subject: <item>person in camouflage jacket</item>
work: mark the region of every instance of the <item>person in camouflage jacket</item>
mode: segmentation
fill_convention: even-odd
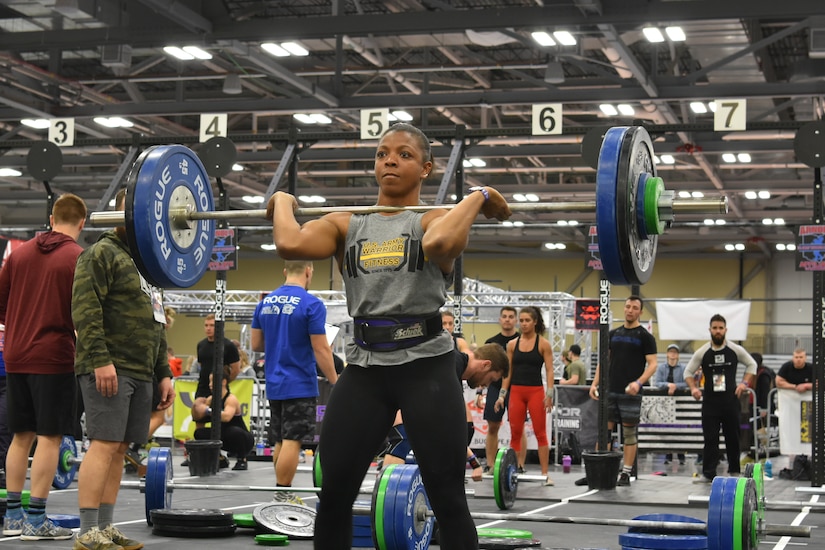
[[[78,478],[78,497],[82,530],[74,547],[89,548],[87,541],[98,543],[101,537],[111,540],[114,546],[135,549],[142,547],[142,543],[126,538],[114,527],[112,518],[122,475],[124,455],[130,442],[146,442],[150,420],[153,374],[158,378],[161,397],[160,409],[169,408],[174,397],[168,360],[160,291],[148,284],[138,271],[125,241],[125,231],[123,227],[103,233],[98,241],[81,254],[76,267],[72,298],[72,314],[78,335],[75,367],[85,406],[87,431],[91,444],[83,459]],[[116,200],[119,209],[123,209],[125,193],[121,191]],[[159,318],[154,311],[162,312]]]

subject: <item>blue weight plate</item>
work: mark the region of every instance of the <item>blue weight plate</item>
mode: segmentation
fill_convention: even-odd
[[[634,520],[656,522],[668,522],[691,523],[698,524],[695,533],[686,530],[682,533],[686,534],[704,534],[705,530],[704,522],[697,518],[674,514],[647,514],[633,518]],[[646,527],[630,527],[628,530],[629,533],[668,534],[673,532],[673,530],[667,529],[662,529]]]
[[[57,489],[65,489],[69,487],[74,480],[77,472],[78,467],[78,463],[69,463],[69,461],[77,458],[77,450],[75,440],[72,436],[64,435],[60,443],[58,459],[58,464],[55,475],[52,481],[52,486]]]
[[[720,548],[733,549],[733,536],[735,513],[735,504],[737,485],[740,478],[732,477],[725,477],[725,486],[720,514]]]
[[[57,525],[63,527],[71,529],[78,528],[80,527],[80,518],[78,515],[64,514],[53,514],[49,513],[47,515],[50,520]]]
[[[359,526],[353,526],[353,537],[368,537],[371,542],[370,546],[372,546],[372,531],[371,527]]]
[[[642,533],[627,533],[619,535],[619,544],[624,548],[656,550],[704,550],[708,549],[708,537],[704,535],[664,534]]]
[[[128,177],[125,213],[127,239],[135,264],[148,282],[161,288],[190,287],[200,280],[207,269],[214,240],[214,220],[193,221],[186,227],[175,226],[171,214],[174,209],[190,206],[197,211],[214,211],[214,201],[210,182],[201,161],[193,151],[180,145],[150,147],[139,156]]]
[[[636,218],[636,206],[638,202],[644,203],[644,196],[638,194],[638,185],[641,174],[656,175],[653,159],[653,148],[651,139],[647,131],[642,127],[632,127],[623,135],[618,165],[616,193],[616,223],[621,267],[628,284],[643,284],[648,281],[652,273],[658,241],[658,235],[654,235],[649,238],[641,238]]]
[[[720,522],[724,488],[724,478],[718,476],[713,479],[708,504],[708,517],[707,524],[708,550],[723,550],[720,546],[721,542],[721,520]]]
[[[433,518],[429,517],[422,520],[417,517],[418,513],[429,509],[429,502],[426,495],[422,479],[417,465],[404,465],[394,473],[399,473],[399,479],[396,489],[394,511],[394,525],[396,546],[394,550],[415,550],[429,547],[433,531]]]
[[[352,539],[352,548],[373,548],[373,542],[371,536],[360,536],[354,535]]]
[[[649,174],[644,173],[639,176],[638,182],[637,197],[635,205],[636,224],[640,237],[644,239],[648,238],[645,216],[645,201],[644,201],[646,185]]]
[[[629,284],[623,270],[619,250],[619,233],[617,215],[617,192],[619,176],[619,161],[622,142],[625,134],[629,131],[629,127],[613,127],[606,132],[601,148],[596,177],[596,223],[598,235],[598,246],[604,272],[607,279],[613,284]]]
[[[169,483],[173,476],[171,453],[170,449],[166,447],[155,447],[150,449],[147,461],[147,468],[145,478],[145,507],[147,524],[152,526],[151,515],[151,509],[170,509],[172,504],[171,494],[168,490]]]

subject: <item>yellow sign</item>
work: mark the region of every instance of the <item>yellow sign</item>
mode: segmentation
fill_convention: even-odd
[[[176,396],[173,405],[173,436],[179,440],[190,440],[194,438],[195,424],[191,415],[191,408],[194,402],[198,383],[197,379],[174,379],[174,385]],[[250,416],[254,386],[254,379],[245,378],[239,378],[230,383],[230,390],[239,400],[241,407],[242,417],[248,429],[250,428]]]

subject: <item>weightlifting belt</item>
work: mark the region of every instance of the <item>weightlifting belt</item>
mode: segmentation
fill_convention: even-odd
[[[412,347],[428,340],[439,334],[443,331],[440,312],[430,316],[415,318],[394,318],[380,317],[354,318],[354,341],[359,347],[371,351],[392,351]]]

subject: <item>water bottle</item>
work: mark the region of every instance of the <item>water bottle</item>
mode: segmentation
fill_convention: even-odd
[[[772,464],[770,460],[769,459],[765,461],[764,468],[764,473],[765,477],[770,478],[772,478]]]
[[[256,456],[264,456],[264,448],[265,446],[263,440],[259,440],[256,445]]]
[[[570,473],[571,468],[572,460],[570,455],[565,455],[564,454],[562,463],[563,465],[563,473],[566,473],[564,474]]]

